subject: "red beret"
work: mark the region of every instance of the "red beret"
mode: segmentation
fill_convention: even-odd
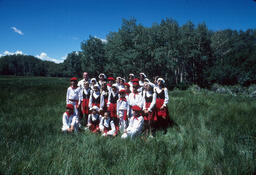
[[[108,77],[108,80],[110,81],[114,81],[116,80],[112,77]]]
[[[75,77],[73,77],[69,80],[72,81],[76,81],[79,80]]]
[[[67,104],[66,107],[68,109],[69,109],[73,110],[74,108],[75,107],[71,104]]]
[[[141,111],[141,108],[138,106],[136,105],[132,107],[132,110],[137,111]]]
[[[128,83],[124,83],[124,86],[126,86],[130,87],[130,84]]]
[[[137,78],[135,78],[131,81],[134,82],[139,82],[139,79]]]
[[[121,93],[126,93],[125,89],[122,89],[118,92]]]

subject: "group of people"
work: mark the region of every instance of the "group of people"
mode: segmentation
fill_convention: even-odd
[[[100,133],[104,136],[115,136],[120,133],[122,138],[134,137],[144,132],[146,136],[153,137],[153,133],[158,129],[162,129],[165,133],[170,123],[167,104],[169,99],[167,89],[165,86],[165,80],[157,76],[154,78],[154,82],[151,82],[144,73],[140,73],[137,79],[134,74],[130,73],[128,83],[123,77],[108,77],[102,72],[98,77],[98,81],[95,77],[90,79],[88,73],[84,71],[83,75],[83,79],[79,81],[76,77],[70,78],[70,87],[68,87],[66,97],[66,111],[63,115],[63,121],[62,132],[74,132],[83,127],[94,133]]]

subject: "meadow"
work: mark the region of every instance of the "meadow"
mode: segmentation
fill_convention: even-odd
[[[61,134],[62,115],[65,110],[65,100],[66,90],[69,85],[69,80],[64,78],[7,77],[1,76],[0,81],[0,174],[134,174],[170,174],[187,175],[214,174],[218,175],[225,174],[256,174],[256,99],[244,96],[234,96],[216,93],[206,90],[197,90],[192,88],[182,91],[177,89],[169,92],[169,110],[171,118],[176,122],[178,126],[170,127],[165,135],[160,131],[156,133],[156,137],[145,140],[139,138],[123,140],[119,136],[115,138],[105,138],[85,131],[72,134]]]

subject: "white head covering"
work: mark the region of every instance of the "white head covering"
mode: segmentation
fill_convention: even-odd
[[[101,77],[99,76],[104,76],[104,80],[105,79],[107,78],[105,74],[104,73],[100,73],[98,77],[99,78]]]
[[[92,110],[96,110],[98,113],[99,109],[97,106],[94,106],[90,109]]]
[[[138,75],[143,75],[145,79],[147,76],[144,74],[146,73],[141,73]]]
[[[159,78],[158,77],[157,82],[162,81],[164,84],[165,82],[166,81],[162,78]]]

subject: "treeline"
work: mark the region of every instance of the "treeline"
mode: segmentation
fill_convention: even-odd
[[[130,73],[138,74],[139,72],[143,72],[150,77],[157,75],[161,76],[167,80],[169,86],[176,86],[185,87],[192,84],[197,84],[202,87],[208,87],[215,83],[226,85],[230,85],[239,84],[245,86],[256,83],[256,29],[250,29],[246,31],[227,30],[213,31],[209,30],[205,24],[200,24],[196,26],[190,21],[181,26],[174,20],[167,18],[159,24],[154,24],[150,27],[145,27],[137,23],[135,19],[126,20],[124,19],[120,29],[116,32],[110,32],[107,36],[107,42],[102,42],[100,39],[90,36],[88,40],[81,42],[81,51],[70,53],[64,63],[58,64],[46,62],[41,62],[26,58],[28,62],[38,62],[37,68],[30,69],[24,68],[25,64],[21,61],[21,68],[13,71],[16,64],[9,65],[16,56],[7,56],[0,59],[0,74],[28,75],[33,70],[32,75],[51,76],[81,76],[82,71],[88,71],[92,78],[102,72],[114,76],[126,76]],[[3,64],[8,64],[8,69],[4,68]],[[20,55],[18,57],[27,57]]]

